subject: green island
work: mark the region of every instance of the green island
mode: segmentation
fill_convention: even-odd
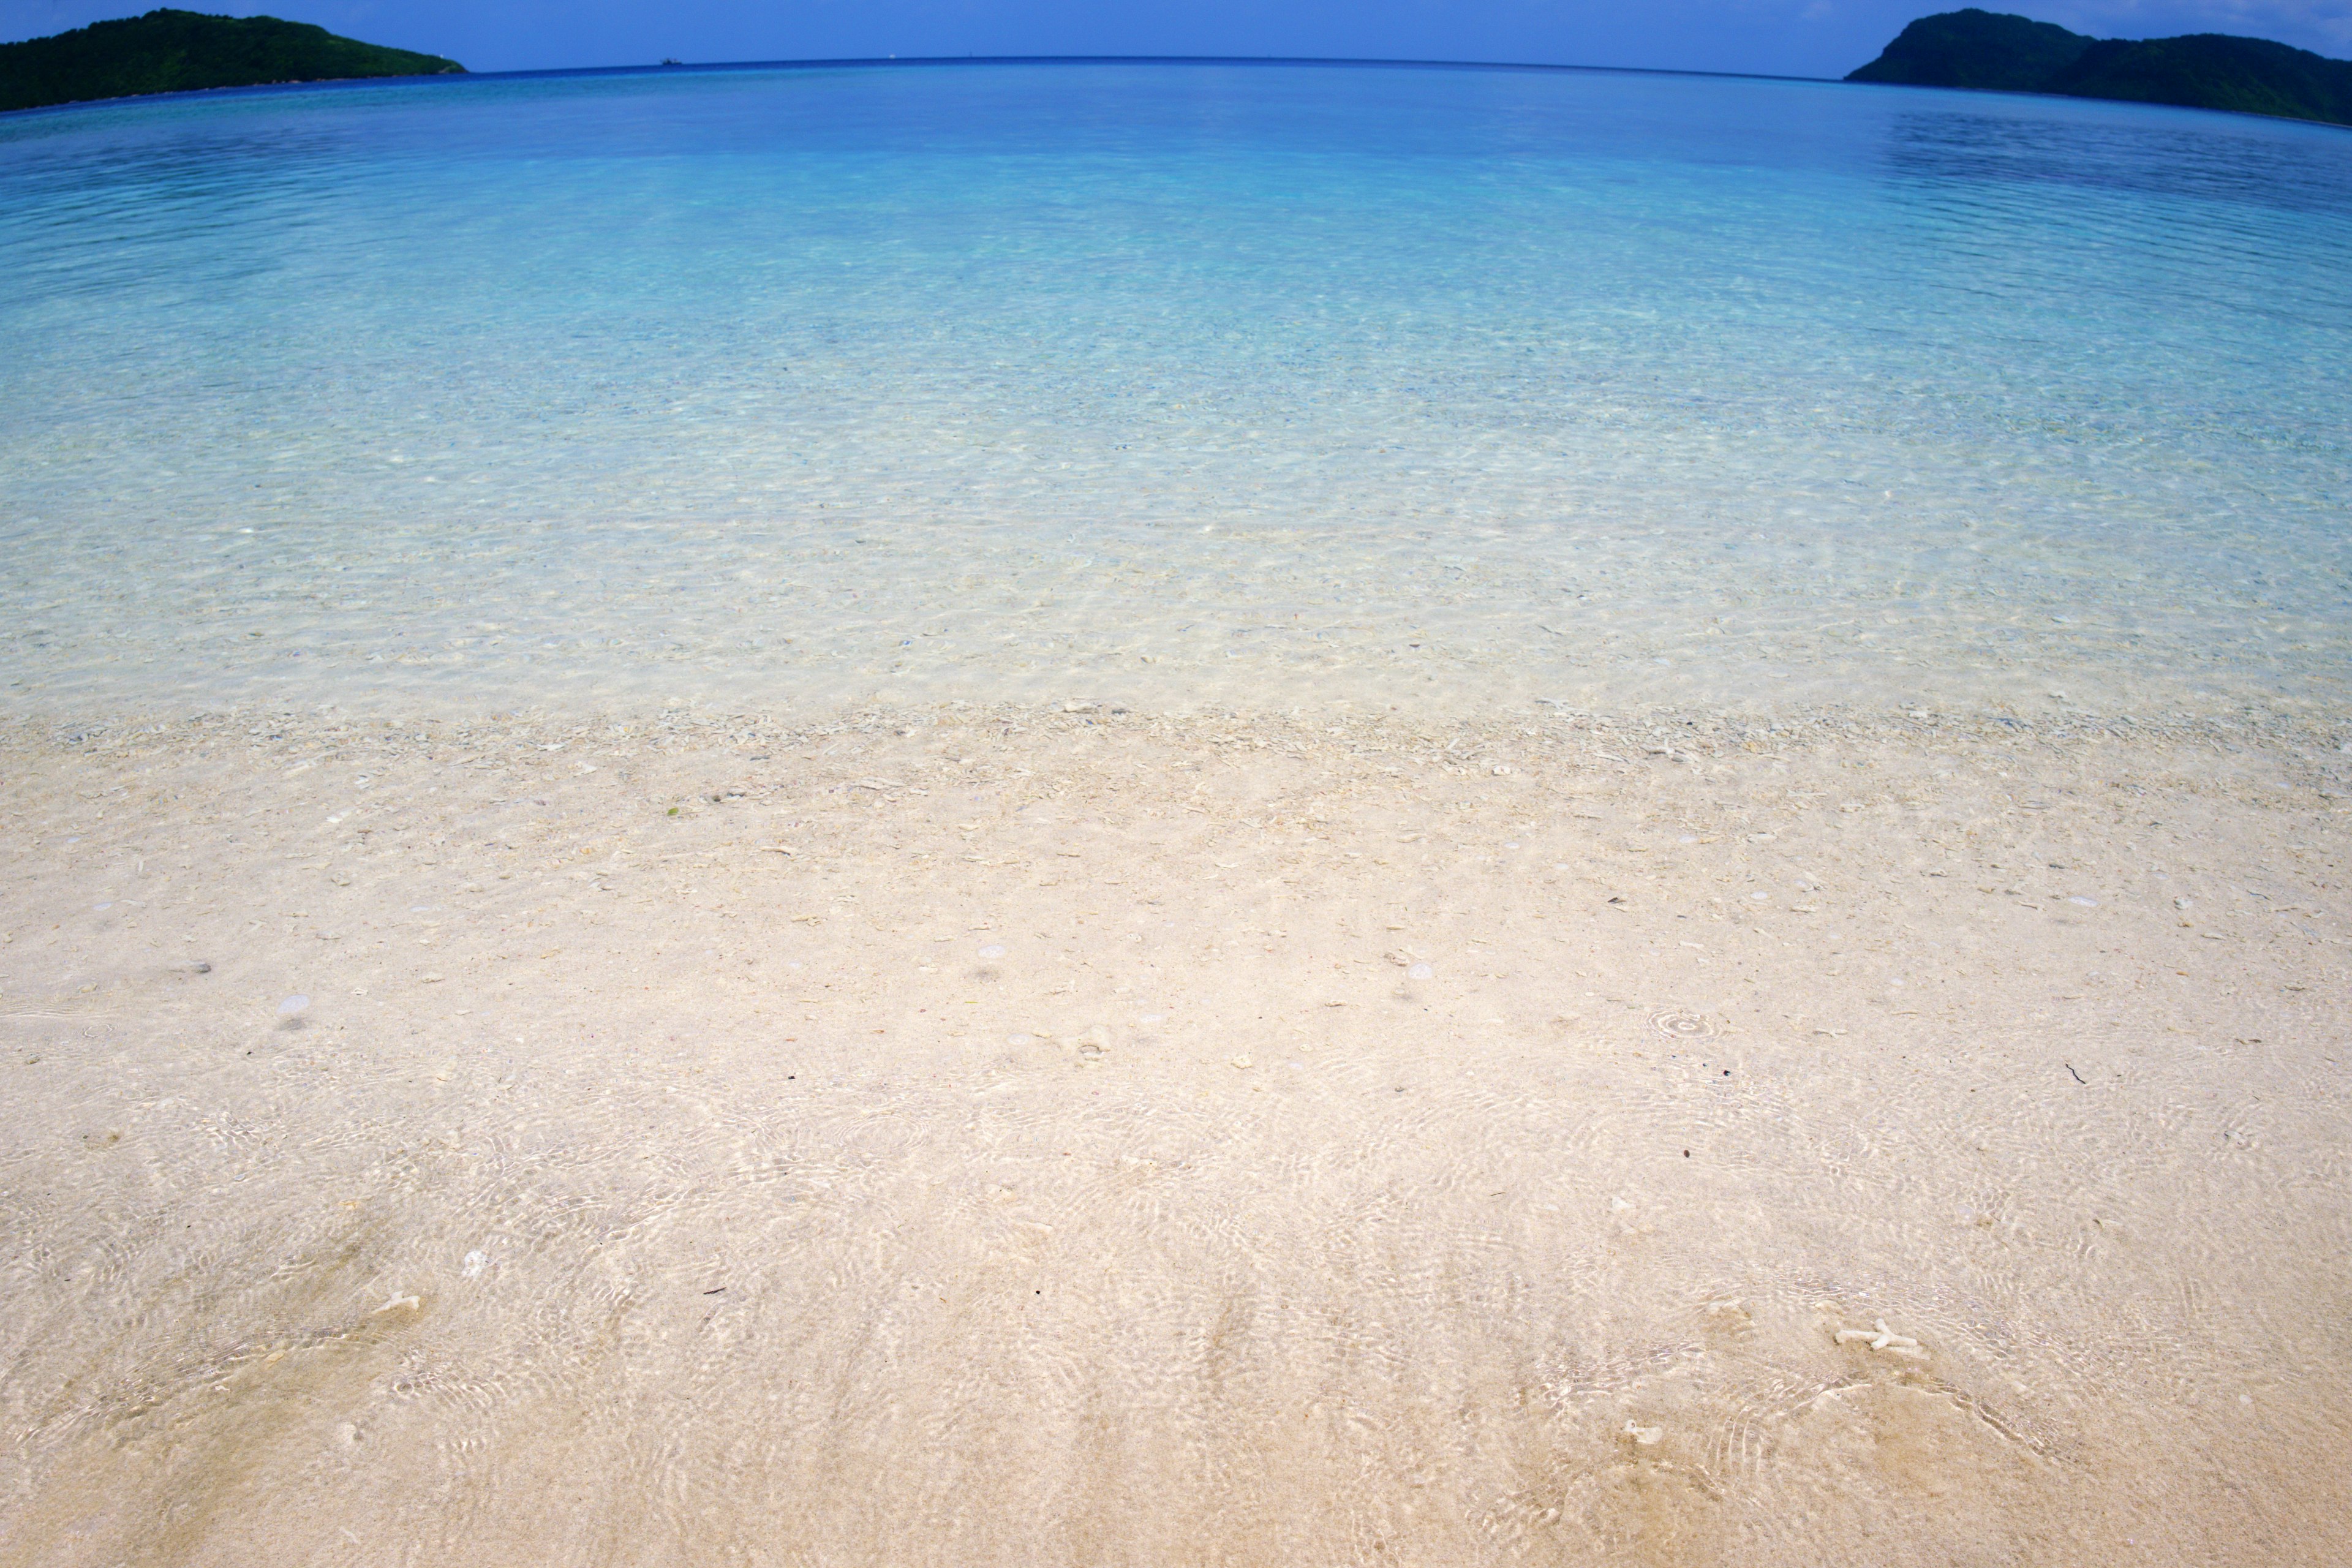
[[[1874,61],[1849,74],[1847,81],[2030,92],[2201,108],[2352,125],[2352,65],[2270,40],[2212,33],[2140,41],[2095,39],[2022,16],[1969,8],[1914,20]]]
[[[136,17],[98,23],[55,36],[0,46],[0,112],[79,101],[177,91],[304,81],[462,73],[464,67],[446,58],[373,45],[329,33],[322,27],[262,16],[241,19],[161,8]]]

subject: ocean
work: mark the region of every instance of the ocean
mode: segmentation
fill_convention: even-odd
[[[642,71],[251,90],[0,116],[0,1568],[552,1565],[1914,1568],[1986,1564],[2334,1564],[2352,1507],[2352,1100],[2347,1100],[2352,137],[2338,129],[2110,103],[1629,73],[1226,64],[971,64]]]
[[[2157,716],[2340,706],[2351,668],[2352,142],[2333,128],[2138,106],[1805,82],[1596,72],[1202,64],[972,65],[648,71],[194,95],[16,115],[1,123],[0,663],[12,700],[58,714],[257,705],[492,710],[1095,699],[1163,710],[1807,710]]]

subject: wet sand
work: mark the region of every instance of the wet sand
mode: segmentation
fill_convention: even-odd
[[[1463,726],[957,706],[775,721],[701,713],[402,723],[266,714],[0,732],[0,1193],[5,1232],[0,1563],[2323,1563],[2352,1513],[2346,898],[2352,761],[2324,724],[1612,720],[1547,710]]]

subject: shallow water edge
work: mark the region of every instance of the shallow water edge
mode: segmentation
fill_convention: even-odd
[[[247,714],[154,731],[13,727],[5,752],[7,1272],[4,1562],[555,1561],[1933,1563],[2032,1560],[2325,1562],[2344,1508],[2347,1109],[2342,1092],[2347,755],[2317,728],[2057,733],[1822,720],[1804,731],[1564,718],[1456,726],[1153,716],[1055,709],[872,711],[791,725],[711,715],[392,725]]]

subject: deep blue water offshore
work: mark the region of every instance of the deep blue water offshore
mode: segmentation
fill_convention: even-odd
[[[19,707],[79,712],[278,702],[446,706],[1111,698],[1162,706],[1843,708],[2163,715],[2342,704],[2352,663],[2352,136],[2337,129],[2131,105],[1794,82],[1584,72],[1180,64],[973,65],[514,78],[186,96],[0,118],[0,673]]]

